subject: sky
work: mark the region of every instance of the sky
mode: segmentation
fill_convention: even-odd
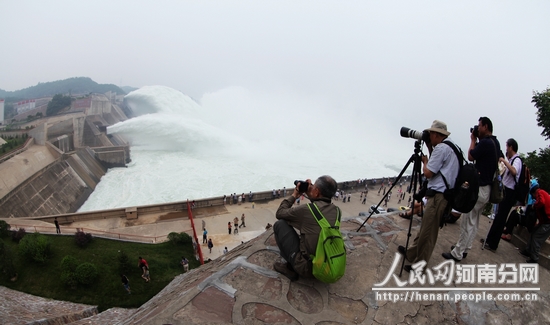
[[[289,119],[303,119],[309,138],[337,137],[341,129],[365,128],[380,136],[376,139],[363,139],[348,132],[342,141],[357,142],[360,150],[368,150],[368,141],[382,141],[391,136],[388,150],[412,150],[412,141],[398,140],[400,126],[421,130],[429,127],[434,118],[446,122],[452,139],[465,149],[469,143],[469,130],[481,116],[488,116],[494,123],[494,134],[502,140],[513,137],[519,142],[519,152],[529,152],[547,145],[536,122],[536,110],[531,102],[533,91],[542,91],[550,86],[550,45],[548,41],[550,1],[244,1],[20,1],[2,0],[0,4],[0,38],[3,49],[0,53],[0,89],[14,91],[44,82],[83,76],[98,82],[137,87],[152,85],[168,86],[189,95],[201,104],[215,100],[227,103],[227,109],[237,112],[243,108],[279,112]],[[322,119],[326,112],[341,114],[343,118],[334,120],[334,129],[314,132],[316,119]],[[264,119],[252,123],[270,123]]]

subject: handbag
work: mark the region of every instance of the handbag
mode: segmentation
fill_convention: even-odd
[[[499,175],[498,160],[498,154],[496,148],[496,144],[495,144],[493,139],[490,140],[492,140],[495,147],[495,151],[497,158],[497,166],[493,180],[491,186],[491,190],[489,200],[490,203],[494,204],[498,204],[503,200],[504,196],[504,187],[502,183],[502,178],[500,174]]]
[[[500,176],[497,172],[496,174],[491,185],[491,190],[489,200],[490,203],[494,204],[498,204],[503,200],[504,196],[504,189],[503,187],[501,175]]]

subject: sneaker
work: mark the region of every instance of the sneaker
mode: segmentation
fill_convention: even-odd
[[[452,259],[457,262],[458,262],[462,261],[457,259],[450,253],[442,253],[442,255],[445,259],[449,260]]]
[[[298,275],[291,267],[288,263],[285,263],[278,262],[274,263],[273,268],[278,272],[286,276],[291,282],[298,280],[299,276]]]
[[[462,254],[463,258],[466,258],[468,254],[469,253],[464,253]],[[452,246],[451,247],[451,252],[455,247],[455,245],[454,245]]]

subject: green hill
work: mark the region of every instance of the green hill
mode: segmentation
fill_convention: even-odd
[[[35,86],[15,91],[7,91],[0,89],[0,98],[17,98],[18,100],[25,99],[31,99],[45,97],[50,97],[56,94],[85,94],[93,92],[94,93],[104,93],[111,91],[120,94],[125,94],[127,93],[117,86],[112,84],[99,84],[87,77],[75,77],[67,79],[49,82],[39,83]]]

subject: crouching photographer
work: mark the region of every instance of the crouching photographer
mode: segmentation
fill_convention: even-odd
[[[277,222],[273,225],[274,236],[282,257],[285,259],[285,263],[278,262],[274,263],[274,269],[286,276],[292,281],[298,280],[299,276],[306,278],[313,278],[311,256],[315,255],[321,228],[312,212],[307,204],[293,206],[296,199],[305,194],[318,210],[330,224],[334,225],[340,214],[338,208],[330,201],[337,189],[337,183],[331,176],[325,175],[319,177],[313,184],[310,179],[295,182],[295,187],[291,195],[283,199],[276,213]],[[299,235],[295,230],[299,230]]]

